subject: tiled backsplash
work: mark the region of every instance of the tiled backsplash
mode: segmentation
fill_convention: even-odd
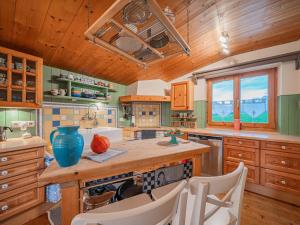
[[[51,132],[54,128],[58,126],[77,125],[81,128],[102,127],[117,127],[117,108],[113,107],[104,107],[97,110],[94,108],[89,109],[92,116],[96,111],[96,117],[97,121],[93,120],[83,120],[84,116],[87,115],[88,107],[82,106],[70,106],[52,105],[48,105],[43,107],[42,114],[43,112],[43,137],[47,142],[49,146],[50,144],[49,137]]]
[[[4,108],[0,109],[0,126],[6,126],[11,127],[11,121],[35,121],[36,123],[36,111],[38,110],[26,109],[7,109]],[[14,128],[12,133],[9,131],[6,132],[8,138],[21,137],[22,132],[18,128]],[[36,127],[32,127],[34,128],[28,128],[28,130],[32,135],[36,135]]]
[[[135,116],[135,126],[138,127],[159,127],[160,125],[160,104],[140,103],[134,103],[133,108],[133,113]]]

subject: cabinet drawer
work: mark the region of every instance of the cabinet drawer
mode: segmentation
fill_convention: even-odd
[[[285,152],[289,152],[299,154],[300,152],[300,144],[296,144],[280,142],[264,141],[262,141],[261,144],[261,148],[263,149],[277,151]]]
[[[19,213],[32,207],[43,202],[44,200],[44,188],[37,188],[29,190],[28,190],[24,192],[0,201],[0,221]]]
[[[44,162],[43,158],[41,158],[39,159],[31,160],[24,162],[12,164],[5,166],[0,167],[0,181],[4,179],[8,178],[22,174],[25,174],[31,172],[36,171],[43,168],[44,166]]]
[[[269,169],[272,169],[284,172],[292,173],[300,175],[300,155],[298,154],[294,154],[290,153],[273,151],[261,150],[261,167]]]
[[[0,183],[0,194],[7,193],[5,192],[11,191],[16,189],[33,183],[37,183],[38,177],[38,172],[32,172],[28,173],[16,176],[1,180]]]
[[[248,169],[247,177],[247,181],[252,183],[259,184],[259,167],[252,166],[246,165],[246,166]],[[233,171],[238,167],[239,163],[227,161],[225,161],[224,164],[224,172],[225,174],[229,173]]]
[[[229,145],[225,145],[224,148],[224,159],[229,161],[238,162],[243,161],[246,165],[259,166],[259,149],[249,148],[233,146]]]
[[[255,148],[259,148],[259,141],[257,140],[248,139],[238,138],[230,138],[226,137],[224,140],[224,144],[232,145],[237,146],[246,147]]]
[[[11,152],[0,153],[0,167],[14,163],[21,162],[38,158],[42,158],[44,154],[44,148],[42,147],[40,148],[36,148],[19,151],[15,151]]]
[[[292,193],[299,195],[300,195],[300,176],[298,175],[285,173],[272,170],[266,169],[261,168],[261,184],[265,186],[270,187],[275,189]]]

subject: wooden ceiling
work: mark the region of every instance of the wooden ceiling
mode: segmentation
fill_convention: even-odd
[[[43,57],[45,64],[81,73],[97,76],[104,79],[124,84],[129,84],[137,80],[152,79],[160,79],[168,81],[226,57],[221,52],[221,48],[218,41],[222,27],[230,34],[229,47],[232,55],[285,43],[300,39],[300,0],[193,0],[190,6],[189,41],[191,48],[191,56],[177,55],[151,65],[146,69],[127,59],[96,46],[85,40],[84,33],[89,24],[93,23],[115,0],[6,0],[0,0],[0,45]],[[169,6],[176,14],[176,26],[180,33],[187,39],[187,24],[186,0],[157,0],[162,8]],[[88,1],[91,9],[88,17]],[[219,23],[217,10],[221,18]]]

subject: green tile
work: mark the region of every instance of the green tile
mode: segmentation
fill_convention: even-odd
[[[5,122],[6,120],[5,117],[6,119],[6,115],[5,111],[7,110],[3,109],[0,109],[0,126],[5,126]]]
[[[23,121],[30,121],[31,119],[31,111],[33,110],[18,110],[18,120]]]
[[[6,120],[5,125],[7,126],[11,126],[11,121],[15,121],[18,120],[18,110],[14,109],[7,109],[6,112]]]

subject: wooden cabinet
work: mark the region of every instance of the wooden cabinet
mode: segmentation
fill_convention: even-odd
[[[43,62],[42,58],[37,57],[2,47],[0,47],[0,107],[17,107],[36,108],[41,107],[42,103],[42,68]]]
[[[261,184],[267,187],[270,187],[274,189],[283,191],[296,194],[296,195],[300,196],[300,175],[291,174],[289,173],[279,172],[274,170],[264,169],[262,167],[261,172]]]
[[[248,171],[247,178],[247,182],[256,183],[254,184],[259,184],[259,167],[251,166],[247,165]],[[229,173],[233,171],[238,167],[239,163],[236,162],[226,161],[224,163],[224,172],[225,174]]]
[[[242,147],[233,146],[229,145],[225,145],[224,148],[224,159],[229,161],[238,162],[243,161],[246,165],[259,166],[259,149]]]
[[[194,84],[190,81],[182,81],[184,82],[173,83],[171,87],[171,109],[174,110],[193,110],[194,108]]]
[[[246,138],[224,137],[224,173],[228,173],[237,168],[239,162],[243,161],[248,169],[247,182],[246,189],[253,192],[291,203],[298,205],[300,205],[300,144],[296,143],[291,143],[280,141],[273,141],[249,139]]]
[[[36,148],[24,149],[13,151],[4,151],[0,153],[0,222],[10,217],[23,211],[27,210],[36,205],[44,201],[44,188],[38,187],[38,176],[41,170],[44,169],[44,147],[38,147]]]

